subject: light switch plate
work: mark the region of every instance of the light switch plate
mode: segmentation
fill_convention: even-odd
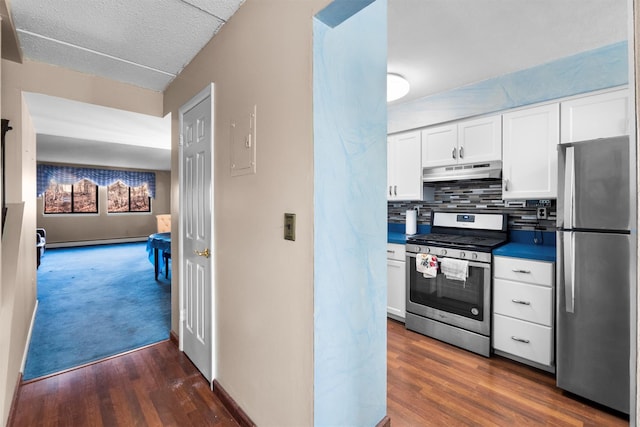
[[[284,213],[284,239],[288,240],[295,241],[295,225],[296,215],[292,213]]]

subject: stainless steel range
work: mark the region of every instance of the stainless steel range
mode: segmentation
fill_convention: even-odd
[[[431,233],[411,236],[407,238],[406,253],[407,277],[406,328],[486,356],[490,356],[492,257],[491,251],[507,241],[507,214],[489,213],[431,212]]]

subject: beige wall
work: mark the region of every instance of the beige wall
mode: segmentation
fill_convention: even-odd
[[[216,294],[217,380],[258,425],[299,426],[313,424],[313,162],[312,117],[312,16],[329,1],[247,0],[233,17],[165,91],[165,113],[172,112],[173,171],[178,172],[178,108],[210,83],[214,82],[215,244]],[[257,174],[233,177],[230,173],[230,122],[246,115],[257,105]],[[285,211],[297,214],[296,242],[283,240],[283,218]],[[172,329],[178,331],[178,306],[174,300]],[[173,295],[177,295],[177,275],[174,275]],[[172,176],[173,187],[177,188],[178,177],[175,172]]]
[[[36,226],[36,165],[35,134],[27,108],[22,96],[22,91],[40,93],[115,108],[162,117],[162,94],[57,67],[29,61],[19,64],[1,60],[1,104],[2,118],[9,119],[13,130],[7,134],[6,173],[7,191],[7,203],[24,203],[24,215],[22,221],[22,233],[14,239],[3,241],[1,251],[3,264],[9,263],[18,270],[13,274],[5,274],[5,267],[2,268],[2,279],[0,286],[0,422],[4,423],[8,416],[11,401],[21,366],[29,327],[35,304],[36,256],[34,246],[34,230]]]
[[[107,194],[106,187],[99,187],[98,201],[99,205],[99,214],[77,215],[44,215],[43,197],[37,198],[37,226],[45,229],[47,233],[47,243],[76,242],[144,237],[156,232],[156,215],[170,213],[170,172],[164,171],[155,171],[156,177],[156,195],[151,204],[152,213],[118,214],[107,214]]]
[[[35,134],[29,113],[25,103],[20,103],[22,96],[14,92],[20,107],[15,120],[12,124],[13,128],[11,138],[7,135],[7,160],[7,190],[10,186],[12,191],[7,191],[7,201],[9,205],[6,228],[2,241],[4,252],[2,259],[2,277],[1,281],[2,295],[0,314],[0,367],[0,412],[3,421],[6,420],[22,363],[28,333],[36,301],[36,258],[34,244],[35,216],[26,213],[35,210],[35,197],[27,198],[26,194],[35,194]],[[3,83],[3,93],[10,92],[9,86]],[[18,177],[14,175],[18,170],[25,171]],[[3,118],[9,112],[3,107]],[[9,149],[11,143],[15,144]]]

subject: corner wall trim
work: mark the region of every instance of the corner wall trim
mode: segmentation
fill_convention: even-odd
[[[31,340],[33,330],[35,322],[36,315],[39,303],[39,300],[36,299],[34,308],[29,328],[24,350],[23,355],[20,371],[21,377],[24,372],[25,367]]]
[[[172,330],[171,329],[169,336],[169,340],[178,348],[179,348],[179,338],[177,334]]]
[[[7,426],[11,426],[14,425],[14,421],[19,393],[19,391],[22,381],[23,375],[21,371],[18,375],[17,380],[15,387],[7,420]]]
[[[388,415],[384,415],[386,416],[375,426],[378,427],[391,427],[391,421],[389,416]]]
[[[258,427],[239,406],[235,401],[224,389],[217,380],[214,379],[213,384],[213,392],[221,401],[223,405],[241,427]]]

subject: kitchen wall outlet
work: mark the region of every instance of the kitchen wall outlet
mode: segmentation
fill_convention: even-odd
[[[292,213],[284,213],[284,239],[287,240],[295,241],[295,221],[296,215]]]
[[[537,219],[547,219],[547,208],[545,207],[538,207],[536,210],[536,215]]]

